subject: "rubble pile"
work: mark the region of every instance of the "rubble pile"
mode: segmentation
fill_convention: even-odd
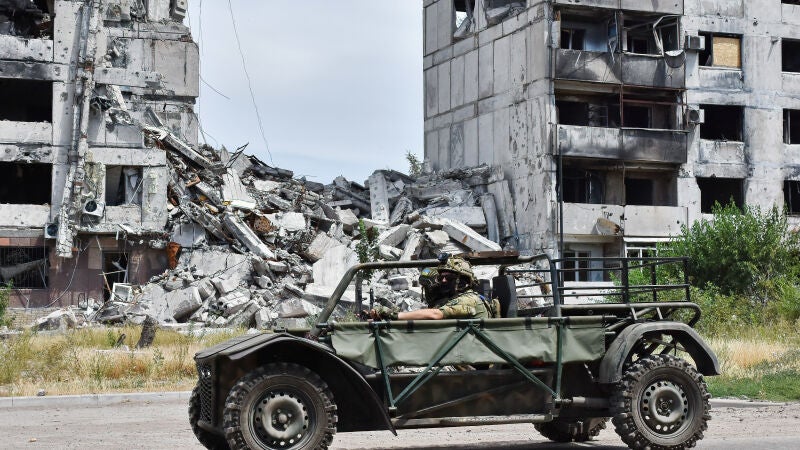
[[[192,147],[161,125],[144,127],[153,144],[166,150],[170,169],[168,216],[169,241],[163,245],[170,262],[170,269],[124,296],[117,295],[92,315],[95,321],[110,323],[125,321],[140,323],[152,316],[162,324],[192,322],[212,327],[303,327],[321,309],[348,268],[359,262],[359,246],[371,249],[370,258],[385,260],[408,260],[433,257],[442,252],[456,253],[502,249],[498,242],[501,231],[493,195],[487,189],[493,170],[486,166],[437,174],[424,174],[415,178],[392,170],[378,170],[362,185],[339,177],[328,186],[295,177],[291,171],[275,168],[245,153]],[[370,284],[376,298],[397,304],[405,310],[421,307],[416,269],[374,274]],[[355,302],[354,288],[344,294],[344,301]],[[348,308],[341,307],[334,316],[347,315]]]

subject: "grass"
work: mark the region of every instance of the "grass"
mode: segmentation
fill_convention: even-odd
[[[196,374],[193,358],[194,353],[206,347],[214,345],[240,333],[231,332],[208,334],[197,337],[192,337],[168,330],[159,330],[152,348],[138,350],[126,350],[113,347],[121,335],[125,334],[125,344],[134,347],[142,330],[138,327],[96,328],[74,330],[62,335],[48,335],[28,333],[0,342],[0,396],[32,396],[43,390],[49,395],[91,394],[98,393],[188,390],[195,384]]]
[[[745,327],[706,339],[719,358],[722,375],[705,378],[714,397],[734,397],[758,400],[781,401],[800,401],[800,335],[797,324],[783,324],[771,326]]]

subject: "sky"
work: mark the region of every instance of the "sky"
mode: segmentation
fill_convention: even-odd
[[[422,6],[420,1],[398,0],[191,0],[188,20],[194,40],[199,43],[201,67],[201,94],[196,107],[207,144],[232,150],[249,142],[246,152],[271,165],[294,171],[296,177],[306,176],[310,180],[328,184],[338,175],[361,184],[374,170],[389,168],[407,172],[406,152],[423,155],[423,135]],[[253,92],[268,147],[264,142],[237,44],[229,4],[232,9]]]

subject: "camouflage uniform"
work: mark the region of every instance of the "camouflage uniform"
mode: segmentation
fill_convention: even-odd
[[[444,319],[486,319],[491,318],[491,314],[487,309],[485,302],[481,299],[478,293],[473,290],[468,290],[452,298],[445,301],[438,309],[443,313]]]

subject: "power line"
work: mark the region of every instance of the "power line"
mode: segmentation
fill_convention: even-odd
[[[232,7],[231,0],[228,0],[228,5],[238,49],[241,59],[244,73],[246,77],[249,90],[259,127],[262,139],[266,147],[266,150],[272,165],[274,165],[274,163],[266,136],[264,131],[263,124],[255,97],[250,76],[248,72],[245,57],[242,48],[234,15]]]

